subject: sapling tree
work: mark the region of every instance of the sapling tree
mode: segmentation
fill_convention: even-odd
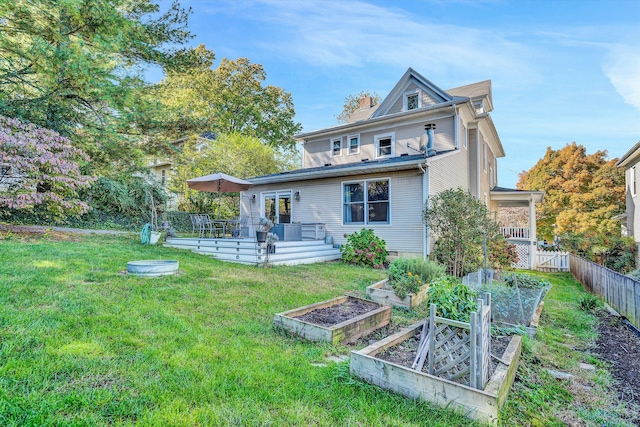
[[[0,165],[2,169],[0,176],[0,210],[31,210],[39,208],[56,218],[63,218],[69,215],[79,215],[89,210],[89,206],[78,198],[78,190],[90,186],[95,178],[82,174],[79,163],[90,161],[88,156],[82,151],[73,147],[69,139],[62,136],[56,132],[33,125],[14,118],[10,118],[0,115]]]
[[[505,238],[500,233],[499,225],[482,202],[469,193],[459,188],[446,190],[434,196],[430,197],[423,210],[423,217],[425,224],[436,238],[435,251],[437,260],[448,267],[449,274],[459,277],[484,266],[484,248],[487,248],[487,260],[489,261],[492,249],[503,251],[509,244],[495,244]],[[508,265],[513,260],[508,256],[498,258]]]

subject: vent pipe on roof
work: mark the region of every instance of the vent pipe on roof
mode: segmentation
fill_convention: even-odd
[[[426,124],[425,127],[427,138],[426,153],[427,157],[433,156],[436,154],[436,150],[434,148],[433,134],[436,127],[436,124]]]

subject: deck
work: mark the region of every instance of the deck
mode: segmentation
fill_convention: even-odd
[[[259,266],[270,265],[289,265],[306,264],[341,259],[340,249],[328,244],[321,240],[279,241],[273,244],[274,252],[269,254],[265,243],[257,243],[253,238],[207,238],[193,237],[191,238],[168,238],[162,246],[180,249],[185,249],[214,257],[218,260]]]

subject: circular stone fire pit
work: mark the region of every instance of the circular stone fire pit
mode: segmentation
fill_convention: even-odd
[[[139,260],[137,261],[132,261],[127,263],[127,273],[134,275],[151,277],[176,274],[180,263],[176,260]]]

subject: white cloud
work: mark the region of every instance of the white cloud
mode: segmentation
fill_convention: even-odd
[[[617,91],[624,99],[626,103],[631,105],[640,111],[640,47],[634,47],[622,45],[616,45],[611,48],[609,53],[606,58],[606,63],[602,65],[603,70]]]
[[[373,64],[411,66],[433,77],[451,76],[445,80],[460,80],[450,74],[467,73],[473,67],[473,74],[486,75],[488,79],[506,75],[517,76],[521,79],[531,77],[532,71],[524,59],[531,54],[525,46],[511,41],[492,30],[483,30],[453,25],[438,24],[436,18],[429,16],[417,16],[405,10],[393,7],[382,7],[360,1],[328,1],[322,0],[298,2],[279,0],[266,0],[253,4],[264,7],[258,19],[273,21],[282,32],[276,40],[271,39],[263,48],[272,50],[289,58],[293,56],[309,65],[328,68],[355,67]]]

